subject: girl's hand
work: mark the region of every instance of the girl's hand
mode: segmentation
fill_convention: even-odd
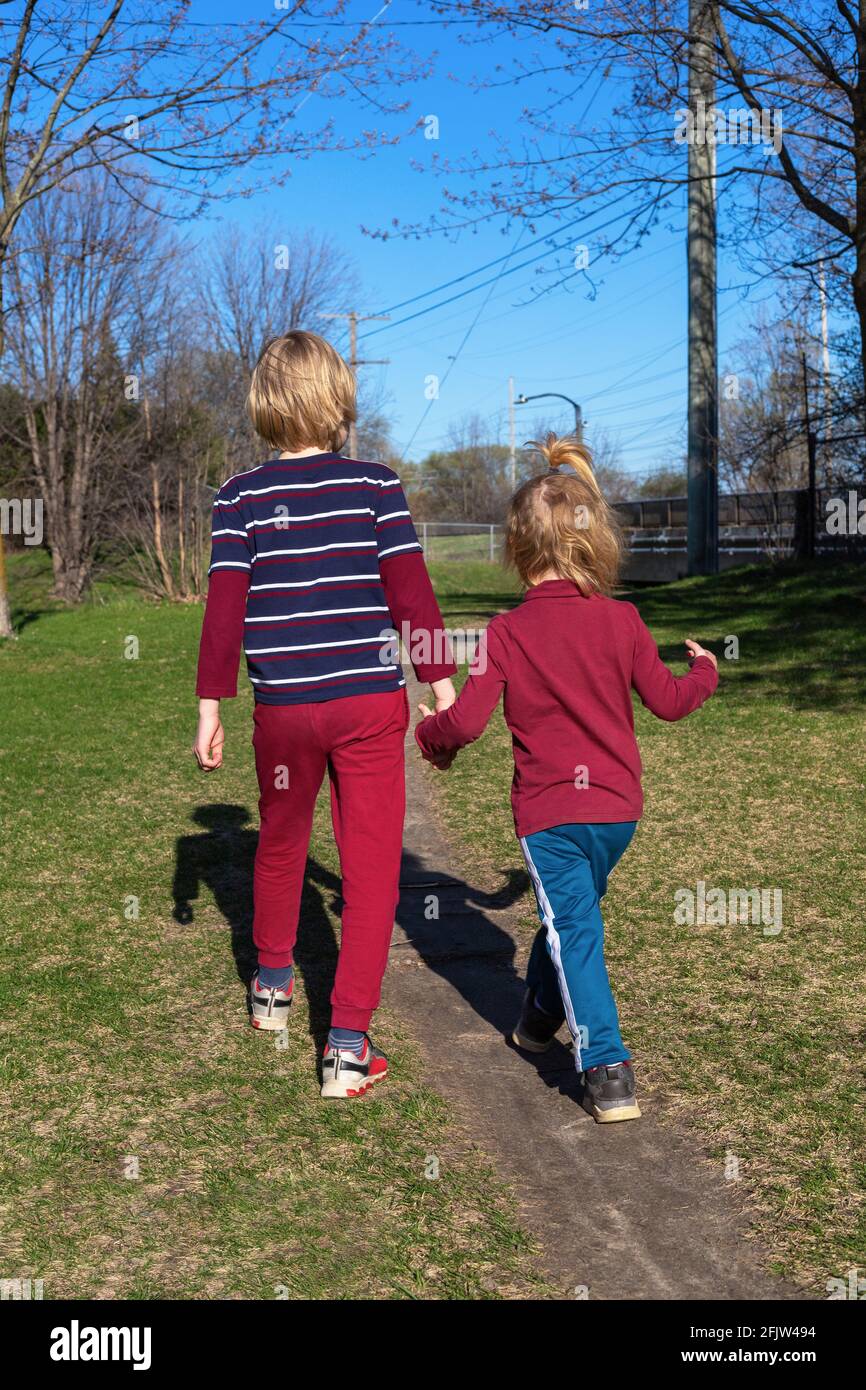
[[[225,737],[220,717],[218,700],[204,700],[200,701],[198,727],[193,751],[201,769],[205,771],[217,770],[221,765],[224,741]]]
[[[698,657],[703,656],[708,658],[712,663],[717,672],[718,670],[718,664],[716,656],[710,651],[704,648],[694,641],[690,639],[686,639],[685,644],[689,653],[689,666]]]
[[[450,769],[456,757],[456,750],[451,750],[435,758],[429,760],[436,769],[441,771],[446,772]]]

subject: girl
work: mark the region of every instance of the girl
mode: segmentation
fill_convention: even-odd
[[[604,959],[601,905],[609,874],[629,844],[642,811],[641,766],[634,730],[631,689],[658,718],[676,721],[698,708],[714,691],[718,681],[716,656],[689,640],[690,673],[676,679],[661,661],[652,638],[633,604],[613,599],[623,548],[615,516],[598,489],[588,449],[576,440],[549,435],[541,449],[550,471],[525,483],[513,497],[507,521],[506,556],[527,588],[521,604],[491,620],[473,659],[469,676],[456,703],[435,715],[423,704],[415,737],[424,756],[445,771],[458,750],[481,735],[501,694],[513,744],[514,772],[511,797],[516,829],[535,893],[542,927],[531,950],[523,1010],[512,1037],[517,1046],[532,1052],[546,1051],[564,1020],[568,1023],[589,1109],[599,1123],[639,1117],[630,1055],[623,1044]]]

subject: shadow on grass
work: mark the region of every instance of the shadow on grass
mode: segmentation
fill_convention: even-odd
[[[527,982],[515,966],[515,939],[489,915],[508,908],[523,897],[530,885],[524,870],[508,869],[502,889],[490,894],[452,875],[435,873],[413,854],[404,851],[401,872],[401,889],[397,921],[425,966],[446,981],[486,1023],[502,1036],[503,1042],[536,1072],[543,1083],[582,1104],[583,1094],[572,1052],[558,1037],[547,1052],[533,1055],[516,1048],[510,1037],[520,1013]],[[431,891],[438,897],[440,917],[431,921],[425,914]],[[430,1010],[439,1009],[438,1001],[431,996]]]
[[[424,894],[430,874],[414,856],[404,853],[398,921],[426,967],[446,980],[482,1018],[492,1025],[512,1050],[511,1032],[520,1011],[526,983],[515,967],[515,941],[487,914],[510,907],[524,895],[530,883],[522,870],[508,870],[502,889],[489,894],[453,877],[437,879],[437,889],[447,901],[441,921],[431,923],[424,915]],[[241,805],[219,804],[196,807],[191,818],[203,831],[178,837],[173,888],[175,920],[185,925],[193,921],[195,904],[203,887],[209,888],[230,932],[230,943],[239,979],[246,985],[256,970],[257,958],[252,936],[253,906],[253,873],[258,834],[250,825],[251,812]],[[330,997],[339,949],[332,921],[342,908],[340,878],[312,857],[307,864],[294,962],[304,987],[310,1014],[310,1034],[319,1050],[325,1045],[330,1019]],[[571,1052],[558,1039],[547,1053],[537,1056],[518,1052],[546,1084],[579,1101],[583,1098]],[[456,952],[454,922],[458,920],[464,947]],[[431,996],[430,1009],[438,1007]]]
[[[499,592],[471,592],[463,591],[456,593],[440,592],[438,596],[445,623],[454,626],[454,620],[464,616],[489,619],[502,611],[516,607],[522,600],[522,594],[506,590]]]
[[[197,807],[191,818],[204,832],[179,837],[176,843],[176,862],[173,886],[175,920],[185,925],[193,920],[193,906],[203,886],[209,888],[230,930],[230,941],[238,977],[246,986],[257,969],[257,955],[252,936],[253,914],[253,872],[259,832],[250,827],[251,812],[241,805],[217,804]],[[329,910],[340,915],[340,879],[311,858],[307,863],[294,965],[302,980],[309,1007],[311,1035],[319,1049],[324,1046],[330,1020],[330,995],[337,958],[337,942]],[[326,893],[331,896],[326,908]]]
[[[722,695],[749,703],[758,696],[783,700],[797,710],[831,710],[838,713],[853,712],[866,701],[866,566],[818,564],[808,566],[789,564],[773,568],[753,566],[727,571],[718,577],[686,582],[675,587],[661,586],[625,595],[636,603],[649,627],[675,629],[704,643],[719,659]],[[680,641],[660,644],[661,658],[668,663],[684,661],[685,649]],[[725,659],[726,639],[736,637],[740,646],[737,660]]]
[[[28,608],[16,607],[11,610],[11,617],[12,627],[17,637],[29,626],[37,622],[43,617],[50,613],[57,611],[56,607],[45,606],[41,608]]]

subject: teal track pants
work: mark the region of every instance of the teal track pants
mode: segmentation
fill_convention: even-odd
[[[637,822],[564,824],[526,836],[520,841],[534,888],[542,927],[534,941],[527,972],[527,986],[534,991],[535,1002],[545,1011],[567,1021],[574,1040],[577,1070],[630,1059],[621,1038],[616,1006],[609,983],[604,954],[604,931],[600,903],[606,891],[608,877],[633,837]]]

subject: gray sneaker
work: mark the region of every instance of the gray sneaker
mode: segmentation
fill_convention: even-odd
[[[584,1099],[597,1122],[602,1123],[640,1118],[641,1113],[635,1097],[635,1081],[633,1069],[630,1062],[623,1061],[615,1064],[602,1065],[588,1069],[581,1074],[585,1093]]]

